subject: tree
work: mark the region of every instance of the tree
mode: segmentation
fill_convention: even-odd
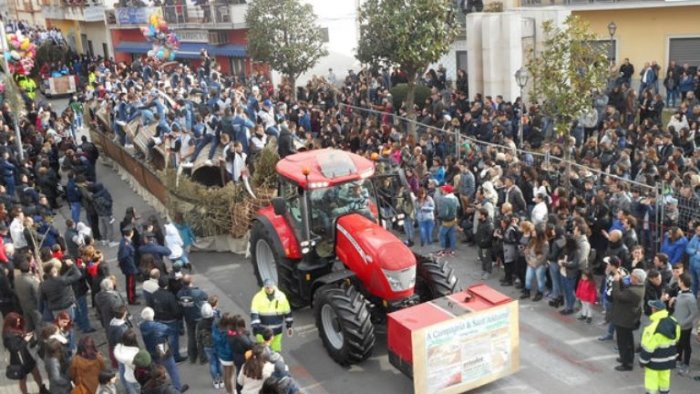
[[[265,62],[273,69],[288,77],[292,85],[292,92],[294,92],[294,83],[299,76],[314,66],[322,56],[326,56],[328,52],[324,47],[322,33],[312,6],[308,4],[303,5],[297,0],[256,0],[250,4],[246,17],[246,23],[248,27],[248,52],[253,59]]]
[[[555,130],[559,136],[563,136],[568,147],[568,135],[573,122],[592,107],[593,98],[592,94],[594,90],[602,91],[605,87],[609,74],[608,69],[609,63],[603,48],[595,45],[598,38],[590,32],[588,23],[575,16],[569,16],[562,27],[558,27],[550,20],[543,22],[543,28],[545,35],[544,50],[531,58],[526,67],[536,81],[530,94],[532,99],[541,103],[542,113],[554,119]]]
[[[429,64],[437,62],[442,56],[448,52],[459,31],[451,0],[366,0],[359,10],[360,38],[356,56],[361,62],[375,66],[380,65],[388,67],[397,66],[407,74],[408,89],[405,103],[408,116],[411,120],[415,120],[414,102],[417,73],[425,70]],[[415,132],[415,125],[411,121],[409,133]]]

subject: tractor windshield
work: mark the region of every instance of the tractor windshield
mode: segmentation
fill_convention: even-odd
[[[346,183],[326,188],[314,189],[309,192],[309,196],[311,216],[311,230],[314,234],[332,239],[334,234],[333,227],[336,219],[340,216],[350,213],[358,213],[368,218],[373,221],[377,221],[377,204],[373,185],[369,179],[365,179]]]

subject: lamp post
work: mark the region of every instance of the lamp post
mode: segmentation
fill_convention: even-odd
[[[515,72],[515,78],[516,82],[520,89],[521,107],[520,117],[518,130],[519,134],[519,146],[522,150],[523,142],[523,116],[525,108],[525,104],[523,94],[523,90],[527,83],[529,78],[529,73],[525,67],[522,67]]]
[[[614,21],[612,21],[607,25],[610,38],[610,60],[611,64],[615,64],[615,49],[613,45],[614,41],[613,41],[616,31],[617,27]]]

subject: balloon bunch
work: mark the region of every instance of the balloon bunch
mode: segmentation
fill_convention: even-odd
[[[148,52],[148,56],[157,58],[159,60],[169,60],[171,61],[175,59],[176,51],[180,46],[180,42],[175,33],[168,26],[166,21],[158,14],[152,14],[149,19],[149,26],[141,28],[143,35],[148,41],[153,43],[153,49]]]
[[[11,74],[29,75],[34,65],[34,60],[36,56],[37,47],[29,38],[25,36],[19,31],[15,33],[10,33],[6,35],[8,46],[8,50],[4,52],[4,56],[7,61],[9,70]]]

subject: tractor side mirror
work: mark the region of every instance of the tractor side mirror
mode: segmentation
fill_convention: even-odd
[[[286,214],[287,210],[286,202],[284,198],[282,197],[274,197],[271,201],[275,215],[277,215],[282,216]]]

